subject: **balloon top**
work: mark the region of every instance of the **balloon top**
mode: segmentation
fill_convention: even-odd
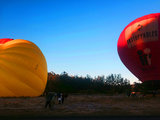
[[[131,25],[137,22],[141,21],[145,19],[151,18],[155,18],[155,17],[159,18],[160,14],[160,13],[154,13],[146,15],[145,15],[138,18],[134,20],[125,27],[126,28]]]
[[[7,38],[4,38],[0,39],[0,44],[3,44],[9,41],[13,40],[14,39]]]

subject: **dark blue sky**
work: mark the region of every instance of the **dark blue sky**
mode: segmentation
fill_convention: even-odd
[[[108,75],[112,73],[120,74],[124,77],[129,79],[133,82],[137,80],[125,67],[120,60],[117,51],[117,41],[121,32],[125,27],[128,24],[132,21],[137,18],[148,14],[160,12],[160,0],[0,0],[0,38],[6,38],[23,39],[31,41],[38,45],[44,54],[46,58],[48,66],[48,71],[53,71],[56,73],[60,73],[64,71],[68,72],[71,75],[80,75],[84,76],[89,73],[91,76],[104,75]]]

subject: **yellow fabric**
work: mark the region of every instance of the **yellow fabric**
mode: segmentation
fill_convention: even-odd
[[[33,43],[29,41],[20,39],[16,39],[5,43],[6,44],[0,44],[0,97],[11,97],[30,96],[38,96],[42,94],[45,88],[47,80],[47,64],[44,56],[40,49]]]

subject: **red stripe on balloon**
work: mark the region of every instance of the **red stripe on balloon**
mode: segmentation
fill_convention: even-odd
[[[0,44],[3,44],[9,41],[13,40],[14,39],[7,38],[4,38],[0,39]]]

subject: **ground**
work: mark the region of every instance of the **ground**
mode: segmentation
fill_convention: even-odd
[[[100,116],[159,116],[160,114],[160,98],[159,96],[155,97],[154,98],[150,96],[141,98],[137,97],[133,98],[128,98],[127,96],[123,95],[116,95],[112,96],[104,95],[69,95],[67,99],[64,102],[64,104],[59,104],[56,102],[52,111],[48,108],[46,109],[44,108],[45,102],[45,97],[22,98],[0,98],[0,115],[1,117],[10,116],[32,116],[37,117],[37,116],[41,117],[52,116],[56,117],[61,116],[91,116],[97,117]]]

